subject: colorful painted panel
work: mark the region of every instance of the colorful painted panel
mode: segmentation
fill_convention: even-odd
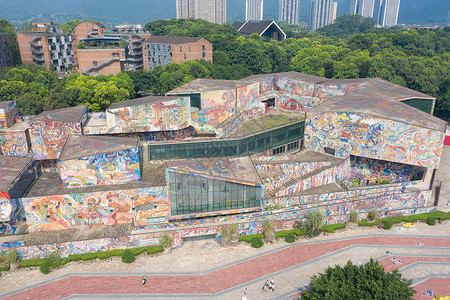
[[[288,187],[284,188],[279,191],[275,193],[276,197],[284,197],[288,195],[296,193],[304,190],[340,181],[348,177],[350,167],[350,163],[349,158],[339,165],[334,167],[325,169],[319,173],[309,177]]]
[[[0,129],[2,129],[10,127],[14,124],[15,120],[15,118],[19,116],[17,108],[16,103],[15,101],[11,101],[8,105],[0,109]]]
[[[124,190],[107,191],[78,194],[55,195],[39,197],[25,198],[19,199],[25,211],[29,232],[56,230],[67,229],[89,225],[113,224],[130,223],[134,218],[139,224],[146,225],[147,217],[163,216],[167,216],[168,212],[168,199],[165,187],[153,187]]]
[[[340,96],[344,95],[354,89],[358,85],[354,84],[352,85],[316,85],[315,88],[315,93],[314,95],[319,98],[321,103],[332,97],[336,96]]]
[[[47,159],[58,159],[60,155],[68,135],[71,134],[81,134],[82,132],[80,124],[71,122],[63,123],[65,122],[39,121],[29,120],[29,126],[30,138],[34,155],[34,159],[40,160]]]
[[[201,104],[202,110],[201,108],[202,115],[199,119],[200,122],[210,124],[216,126],[225,121],[230,117],[236,112],[236,89],[231,90],[213,91],[209,91],[202,93]]]
[[[27,155],[29,150],[26,131],[21,132],[0,132],[0,154],[8,156],[15,156],[22,157]]]
[[[372,185],[385,180],[389,181],[391,183],[406,182],[410,180],[412,165],[407,165],[384,161],[382,161],[366,158],[351,156],[351,167],[349,179],[349,183],[358,178],[361,185]]]
[[[139,148],[133,148],[124,150],[71,160],[66,161],[62,161],[58,163],[61,179],[65,188],[78,187],[83,187],[99,185],[104,185],[121,184],[140,181],[141,177],[140,168],[140,153]]]
[[[283,185],[290,180],[303,176],[318,168],[331,165],[331,162],[307,162],[303,163],[288,163],[256,164],[255,167],[263,181],[265,191],[270,191]]]
[[[259,98],[259,83],[255,83],[247,86],[239,87],[237,90],[237,112],[240,112],[249,110],[258,107],[260,103]]]
[[[189,98],[181,98],[176,100],[161,102],[144,104],[136,106],[132,106],[113,109],[108,109],[106,113],[108,129],[108,133],[121,133],[138,132],[155,131],[178,130],[189,126],[190,118],[190,102]]]
[[[260,87],[260,92],[261,94],[273,90],[274,81],[275,79],[275,75],[269,75],[265,77],[260,79],[259,82]]]
[[[432,168],[438,168],[443,147],[444,133],[442,132],[385,119],[375,118],[361,114],[339,113],[315,112],[308,114],[305,132],[305,146],[313,151],[322,152],[325,146],[334,149],[337,157],[346,157],[352,155]]]
[[[319,103],[319,98],[310,96],[295,95],[290,93],[278,92],[275,101],[275,107],[279,108],[304,112],[318,105]]]
[[[292,94],[308,96],[313,96],[314,94],[314,84],[307,83],[303,82],[301,82],[291,79],[279,76],[275,76],[274,79],[274,84],[273,82],[274,88],[272,89],[279,91]]]
[[[0,222],[6,222],[10,221],[10,218],[12,210],[11,202],[9,196],[7,192],[1,191],[0,192]]]

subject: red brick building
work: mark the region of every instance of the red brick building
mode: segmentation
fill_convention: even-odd
[[[204,38],[194,37],[183,37],[161,36],[153,36],[146,39],[144,43],[144,68],[153,69],[154,67],[159,65],[163,66],[169,63],[177,63],[194,60],[204,60],[212,62],[212,44]]]
[[[78,53],[79,73],[88,76],[101,74],[106,75],[113,74],[117,74],[124,71],[125,54],[125,50],[122,48],[89,48],[87,49],[79,49]]]
[[[9,37],[7,33],[0,33],[0,67],[2,67],[13,66],[14,64],[11,46]]]

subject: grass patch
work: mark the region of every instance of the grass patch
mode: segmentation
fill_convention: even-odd
[[[398,224],[404,222],[409,223],[413,223],[419,221],[423,221],[428,223],[428,220],[431,219],[438,220],[442,221],[450,219],[450,212],[446,213],[441,211],[434,211],[425,213],[406,216],[396,216],[379,219],[372,222],[369,222],[365,220],[358,221],[358,226],[376,226],[380,223],[384,223],[385,227],[383,228],[387,230],[391,228],[393,224]],[[430,222],[433,223],[433,221]]]
[[[345,229],[346,225],[345,223],[339,223],[335,224],[323,225],[321,229],[322,229],[323,232],[329,233],[333,233],[336,231],[334,230]]]

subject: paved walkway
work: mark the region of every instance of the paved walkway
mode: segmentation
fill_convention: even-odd
[[[257,255],[251,258],[235,262],[202,272],[170,274],[159,273],[147,274],[147,283],[143,287],[141,283],[142,274],[128,273],[110,274],[100,273],[70,274],[3,295],[7,299],[59,299],[67,297],[81,299],[86,297],[99,299],[112,297],[129,298],[146,298],[159,299],[176,298],[193,299],[203,297],[230,299],[241,299],[243,288],[248,287],[250,299],[288,298],[296,294],[295,288],[307,284],[309,275],[322,271],[326,266],[336,263],[344,264],[349,258],[356,263],[363,263],[371,257],[379,259],[381,264],[390,272],[395,268],[407,268],[410,264],[424,263],[437,263],[445,269],[438,271],[442,274],[450,273],[450,236],[427,237],[423,236],[377,235],[371,235],[357,237],[289,245],[279,249]],[[425,288],[439,289],[440,293],[450,295],[448,284],[450,277],[439,278],[430,276],[427,280],[418,284],[419,293]],[[264,281],[271,277],[275,277],[276,289],[275,293],[262,293],[261,288]],[[391,255],[386,253],[386,249],[394,250],[394,255],[402,253],[402,264],[393,264]],[[420,264],[416,269],[422,274]],[[441,285],[442,280],[448,285]]]

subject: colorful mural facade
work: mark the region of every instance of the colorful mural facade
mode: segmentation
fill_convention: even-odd
[[[39,197],[21,198],[20,202],[26,214],[28,232],[57,230],[74,228],[84,226],[130,223],[133,219],[141,226],[147,224],[147,218],[166,216],[168,215],[168,197],[165,187],[151,187],[147,188],[143,188],[75,194],[55,195]]]
[[[305,112],[319,104],[319,98],[310,96],[306,96],[298,95],[282,92],[278,92],[275,101],[275,106],[282,109],[298,111]]]
[[[366,157],[376,159],[393,161],[398,163],[414,165],[432,168],[438,168],[443,147],[444,133],[442,132],[385,119],[375,118],[361,114],[314,112],[308,114],[305,129],[305,146],[313,151],[323,152],[324,147],[333,148],[337,157],[347,157],[351,155]]]
[[[281,76],[276,75],[274,78],[273,86],[274,85],[273,89],[279,91],[286,93],[298,95],[309,96],[313,96],[314,94],[314,84],[308,83],[303,82]]]
[[[37,121],[31,119],[29,122],[29,129],[34,159],[40,160],[47,159],[58,159],[61,153],[66,140],[69,134],[81,134],[82,132],[80,123],[70,122]]]
[[[4,191],[0,191],[0,222],[9,222],[12,210],[12,207],[10,199],[8,193]]]
[[[306,178],[292,185],[282,189],[276,192],[275,195],[277,197],[284,197],[288,195],[293,194],[305,190],[320,186],[341,181],[347,178],[349,173],[350,165],[350,161],[351,160],[347,159],[340,164],[336,166],[328,168],[316,174]]]
[[[207,91],[201,94],[201,113],[199,113],[199,117],[198,121],[202,123],[207,123],[211,125],[216,126],[225,121],[234,114],[236,113],[236,89],[227,90]]]
[[[190,118],[190,98],[181,98],[175,100],[131,106],[124,107],[113,109],[107,109],[106,113],[108,133],[121,133],[140,132],[155,131],[178,130],[189,126]]]
[[[315,86],[315,90],[314,95],[320,99],[320,103],[321,103],[332,97],[337,96],[342,96],[356,88],[358,86],[355,84],[344,84],[338,85],[340,84],[326,85],[322,84],[318,84]]]
[[[29,145],[27,137],[27,130],[20,132],[0,132],[0,154],[8,156],[15,156],[22,157],[27,155],[29,150]]]
[[[64,188],[79,187],[83,187],[101,185],[124,184],[124,183],[137,182],[141,180],[140,163],[140,152],[139,148],[132,148],[119,151],[71,160],[63,161],[58,162],[59,171]]]
[[[351,156],[351,167],[348,181],[351,182],[358,179],[361,185],[372,185],[380,182],[386,180],[391,183],[406,182],[410,181],[412,167],[409,165],[398,164],[393,162],[381,161],[365,158],[355,156]]]
[[[259,86],[258,82],[253,84],[237,88],[236,92],[237,94],[237,112],[241,112],[249,110],[258,107],[260,103],[259,98]]]
[[[11,101],[11,102],[2,108],[0,108],[0,129],[2,129],[10,127],[14,124],[15,120],[15,118],[19,116],[17,108],[16,103],[15,101]]]
[[[227,137],[232,133],[242,124],[246,122],[257,118],[265,115],[267,111],[264,103],[259,103],[255,108],[244,111],[235,115],[228,120],[222,124],[221,131],[216,132],[219,137]]]

